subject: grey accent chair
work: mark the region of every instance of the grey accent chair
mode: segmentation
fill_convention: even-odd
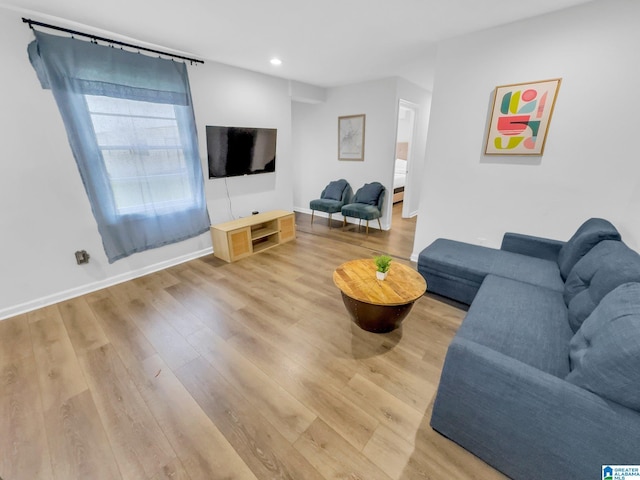
[[[332,214],[340,212],[342,207],[349,201],[352,194],[352,190],[348,182],[344,179],[338,179],[340,180],[331,181],[321,193],[321,198],[310,201],[310,208],[312,212],[311,224],[313,224],[314,216],[316,210],[328,213],[329,218],[328,223],[331,229],[331,220]]]
[[[343,217],[343,228],[347,225],[346,217],[359,218],[359,227],[362,220],[366,220],[366,233],[369,234],[369,220],[378,219],[379,229],[382,230],[380,219],[386,190],[384,186],[378,182],[373,182],[366,184],[357,191],[351,203],[343,206],[341,210]]]

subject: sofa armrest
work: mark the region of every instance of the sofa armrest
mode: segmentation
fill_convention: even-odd
[[[538,258],[557,262],[558,255],[565,242],[522,234],[508,232],[505,233],[502,241],[501,250],[507,251]]]
[[[432,427],[507,475],[515,479],[582,478],[597,478],[603,464],[640,465],[640,413],[604,399],[586,390],[469,340],[455,337],[448,351],[431,419]]]

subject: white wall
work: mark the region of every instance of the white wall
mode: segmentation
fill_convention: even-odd
[[[214,125],[277,128],[276,173],[263,174],[223,179],[205,179],[206,193],[211,221],[214,224],[249,215],[254,211],[264,211],[276,209],[293,210],[293,173],[291,153],[291,106],[288,81],[213,62],[208,62],[189,71],[192,94],[194,100],[203,170],[208,177],[205,125]],[[228,194],[232,202],[229,206]]]
[[[513,231],[566,240],[584,220],[590,217],[604,217],[616,224],[629,246],[640,247],[640,164],[637,153],[640,69],[638,61],[640,2],[632,0],[604,0],[559,12],[439,43],[425,169],[413,257],[436,238],[445,237],[498,247],[504,231]],[[483,155],[487,121],[494,86],[563,77],[543,157],[496,157]]]
[[[397,143],[408,142],[411,138],[413,131],[413,110],[405,108],[401,108],[399,117],[398,118]]]
[[[301,212],[310,213],[309,202],[319,196],[324,187],[332,180],[343,178],[347,179],[355,191],[367,182],[379,181],[387,188],[383,217],[381,221],[383,229],[389,229],[391,214],[391,195],[395,157],[395,141],[399,99],[403,98],[423,106],[423,110],[428,110],[428,92],[410,83],[397,78],[389,78],[380,80],[327,89],[326,99],[322,104],[292,103],[293,136],[294,194],[294,209]],[[366,114],[364,161],[338,161],[338,116]],[[423,157],[428,115],[424,116],[418,128],[423,131],[417,138],[419,164]],[[333,215],[338,220],[341,215]],[[378,226],[373,221],[372,226]]]
[[[425,154],[430,117],[431,101],[431,93],[403,79],[398,79],[398,88],[397,97],[413,104],[416,109],[416,117],[414,121],[414,133],[411,146],[410,160],[408,164],[408,172],[404,198],[403,216],[414,216],[418,214],[420,202],[423,192],[422,184],[425,159]]]
[[[42,90],[28,61],[26,49],[33,36],[28,27],[22,23],[20,14],[0,7],[0,56],[3,62],[2,87],[0,91],[0,129],[3,149],[0,167],[0,319],[157,269],[211,251],[211,240],[208,234],[175,244],[133,255],[110,265],[106,259],[92,214],[66,138],[66,134],[51,92]],[[209,62],[201,66],[189,68],[203,169],[206,165],[205,125],[214,124],[274,127],[278,129],[277,173],[229,179],[227,183],[234,216],[244,216],[253,211],[277,208],[292,209],[291,116],[288,81]],[[205,180],[210,217],[213,223],[229,220],[231,216],[224,180]],[[90,264],[81,266],[76,265],[74,251],[85,248],[91,255]]]

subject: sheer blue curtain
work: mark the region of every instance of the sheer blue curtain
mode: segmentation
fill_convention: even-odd
[[[108,259],[110,263],[134,253],[191,238],[209,230],[210,223],[205,201],[203,176],[198,151],[196,128],[186,65],[180,62],[151,57],[89,42],[35,31],[36,40],[28,46],[29,57],[43,88],[52,90],[66,128],[67,136],[91,205]]]

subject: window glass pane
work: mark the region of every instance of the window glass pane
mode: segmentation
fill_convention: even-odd
[[[174,106],[165,104],[159,104],[123,99],[85,95],[98,146],[101,151],[118,214],[144,213],[153,214],[185,209],[194,203],[194,190],[190,180]]]

